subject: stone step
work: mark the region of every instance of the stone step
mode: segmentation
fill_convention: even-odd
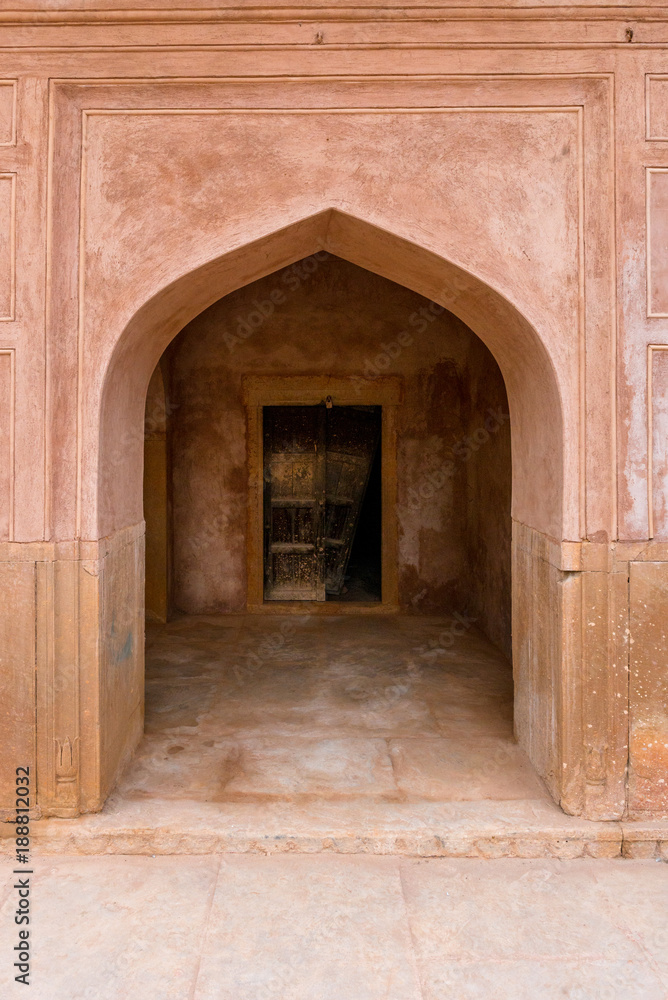
[[[428,857],[535,858],[668,858],[668,819],[649,822],[592,822],[564,814],[558,807],[542,800],[453,802],[445,803],[422,802],[382,803],[372,800],[299,804],[292,802],[208,803],[151,799],[130,801],[112,797],[103,812],[74,819],[46,819],[31,823],[32,850],[37,854],[133,854],[147,855],[231,853],[275,854],[285,852],[393,855]],[[2,824],[4,853],[13,852],[13,830],[11,824]]]

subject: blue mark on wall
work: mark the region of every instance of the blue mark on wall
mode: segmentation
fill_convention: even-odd
[[[134,643],[132,630],[129,630],[123,643],[119,650],[117,639],[116,641],[117,631],[115,617],[115,612],[113,612],[110,632],[111,634],[111,646],[113,661],[118,664],[122,663],[131,657]]]

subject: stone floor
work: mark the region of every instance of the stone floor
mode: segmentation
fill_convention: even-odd
[[[318,854],[269,857],[242,855],[186,857],[42,857],[33,859],[31,946],[33,956],[30,995],[34,1000],[372,1000],[663,1000],[668,996],[668,865],[652,861],[602,860],[550,861],[344,857]],[[5,998],[24,996],[23,986],[12,982],[12,950],[16,942],[14,877],[8,872],[0,891],[0,995]]]
[[[207,802],[336,801],[380,802],[547,799],[547,794],[522,750],[514,742],[512,728],[512,676],[510,666],[496,648],[471,627],[458,637],[452,630],[452,619],[376,616],[277,617],[256,615],[206,619],[183,618],[162,627],[150,627],[147,638],[146,735],[117,792],[127,800],[153,798]]]

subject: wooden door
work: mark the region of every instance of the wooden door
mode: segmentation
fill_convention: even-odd
[[[279,406],[263,408],[264,462],[264,528],[265,600],[325,600],[323,531],[325,471],[325,408],[310,406]]]
[[[341,593],[358,518],[379,436],[380,420],[379,407],[331,407],[321,406],[276,406],[263,408],[264,470],[264,554],[265,600],[325,601],[327,594],[337,595]]]

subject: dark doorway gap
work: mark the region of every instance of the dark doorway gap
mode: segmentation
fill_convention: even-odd
[[[345,579],[346,592],[338,596],[328,595],[327,601],[352,602],[381,602],[382,502],[382,436],[377,446],[354,538]]]

